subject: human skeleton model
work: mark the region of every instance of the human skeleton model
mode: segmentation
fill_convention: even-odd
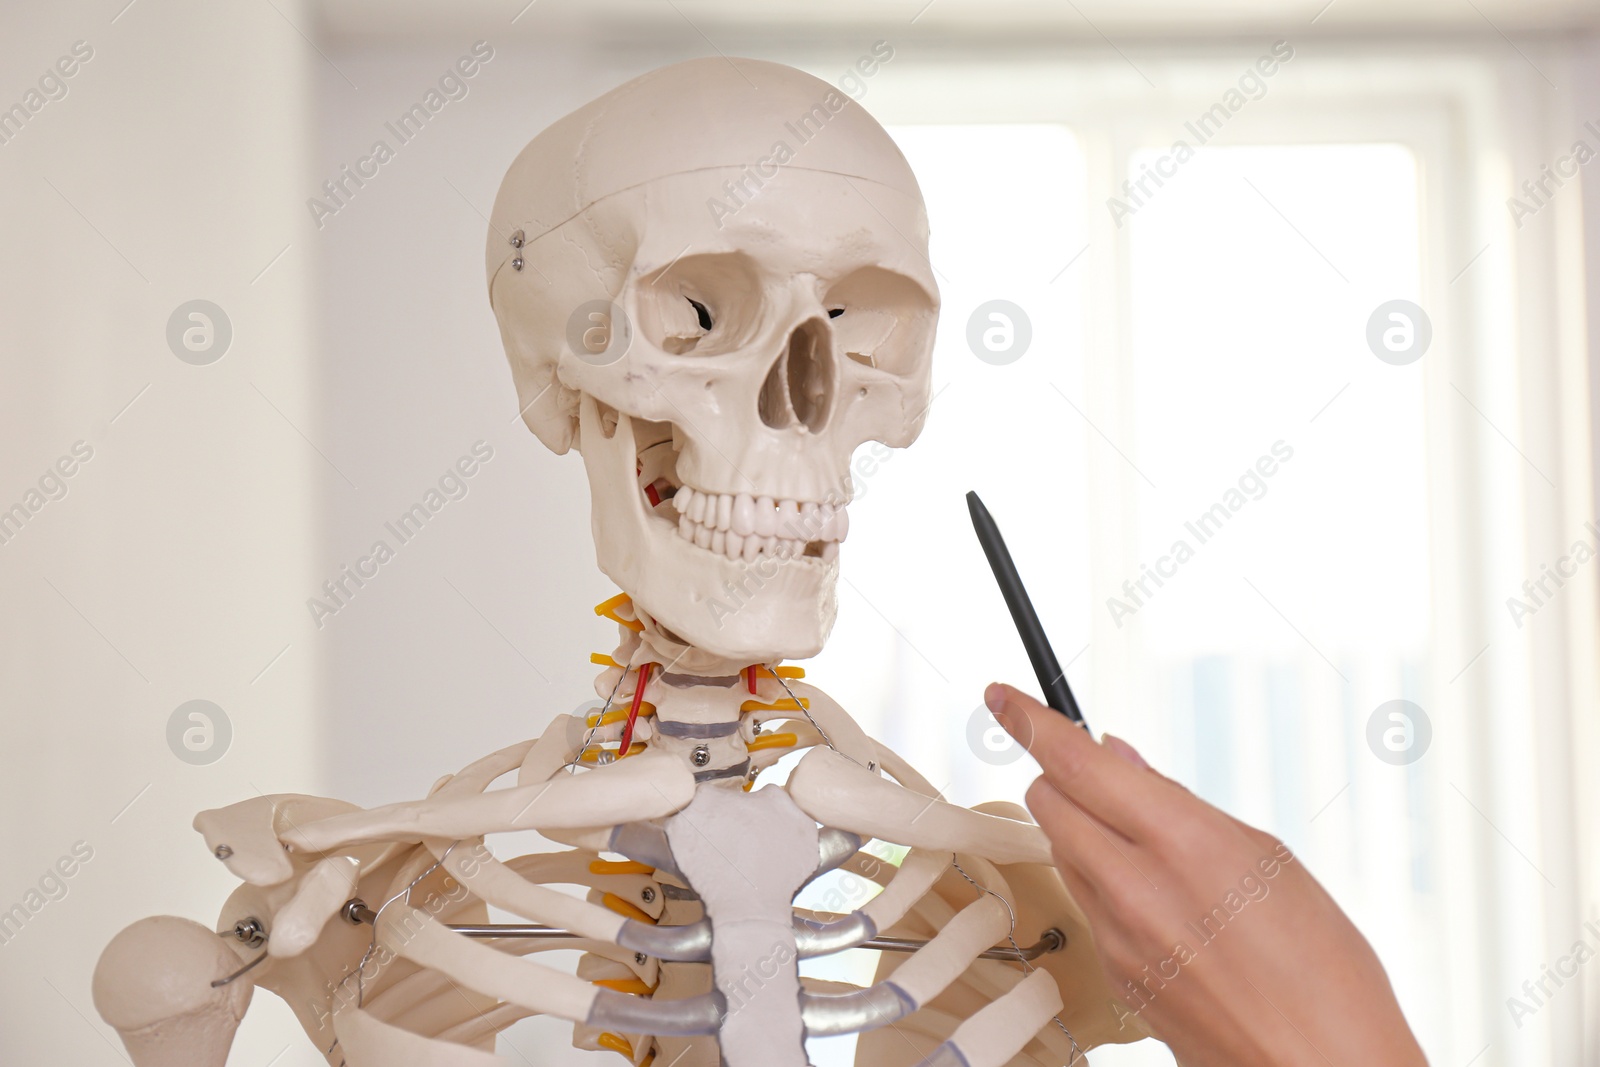
[[[596,660],[602,708],[588,717],[558,716],[540,737],[492,754],[438,783],[426,799],[370,809],[308,795],[261,796],[196,818],[211,852],[242,880],[213,930],[170,916],[138,921],[109,944],[94,975],[94,1000],[139,1067],[222,1067],[255,985],[283,996],[331,1065],[461,1067],[495,1064],[496,1033],[534,1013],[571,1020],[575,1044],[659,1067],[805,1067],[805,1037],[859,1032],[857,1063],[989,1066],[1081,1063],[1081,1048],[1146,1035],[1136,1018],[1118,1019],[1082,916],[1052,869],[1046,837],[1015,805],[958,808],[783,660],[816,655],[832,625],[852,451],[865,441],[910,445],[927,408],[937,291],[926,256],[927,219],[914,176],[886,133],[858,106],[821,81],[778,64],[714,59],[669,66],[618,88],[549,127],[511,165],[494,208],[488,247],[489,290],[529,427],[557,454],[578,447],[590,478],[598,564],[626,592],[596,609],[619,625],[620,644]],[[876,982],[864,987],[799,977],[798,960],[867,945],[916,950],[881,953]],[[884,886],[846,915],[796,909],[796,893],[835,868]],[[532,829],[567,848],[501,861],[483,843],[489,834]],[[575,975],[523,957],[563,947],[582,951]],[[803,749],[785,784],[759,783],[763,770]],[[897,866],[864,847],[872,841],[908,849]],[[527,924],[488,924],[491,904]]]

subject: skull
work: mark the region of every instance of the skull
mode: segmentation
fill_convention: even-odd
[[[777,63],[715,57],[664,67],[615,89],[551,125],[518,154],[501,185],[487,239],[489,291],[528,427],[558,455],[577,445],[588,472],[598,566],[632,598],[643,618],[670,640],[741,663],[808,657],[819,652],[835,617],[839,545],[847,533],[851,455],[866,441],[908,446],[920,431],[928,400],[937,290],[927,257],[927,219],[915,177],[893,141],[862,107],[826,83]]]

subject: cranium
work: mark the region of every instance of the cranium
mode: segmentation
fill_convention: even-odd
[[[489,289],[527,424],[558,455],[576,444],[587,466],[598,564],[668,638],[742,663],[806,657],[819,652],[835,618],[838,543],[846,532],[850,456],[865,441],[903,448],[919,433],[928,398],[937,290],[927,258],[927,219],[916,179],[890,137],[861,106],[821,80],[780,64],[717,58],[678,63],[627,83],[554,124],[529,144],[509,169],[495,203],[486,252]]]

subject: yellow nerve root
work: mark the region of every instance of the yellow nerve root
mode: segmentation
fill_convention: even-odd
[[[590,862],[588,868],[590,873],[600,875],[630,875],[634,874],[651,875],[655,873],[655,868],[638,862],[629,860],[621,861],[601,860],[597,859]]]
[[[615,751],[598,748],[590,748],[583,751],[580,757],[581,761],[587,763],[598,763],[600,751]],[[625,756],[634,756],[644,751],[647,746],[642,742],[633,742]]]
[[[809,698],[799,698],[798,704],[795,700],[786,697],[769,704],[756,700],[745,700],[740,707],[740,712],[765,711],[795,711],[808,710],[810,705]]]
[[[634,1054],[632,1045],[628,1040],[620,1035],[609,1032],[603,1032],[597,1037],[597,1042],[602,1048],[617,1052],[623,1055],[631,1061]]]
[[[633,618],[625,617],[618,612],[625,608],[630,614],[634,613],[631,598],[627,593],[620,593],[596,606],[594,610],[597,615],[608,618],[636,632],[641,632],[644,628],[642,623]]]
[[[654,993],[655,987],[648,985],[639,978],[628,978],[624,979],[604,979],[596,980],[591,984],[622,993],[644,996]]]
[[[586,720],[587,726],[591,727],[607,725],[627,720],[630,710],[626,708],[617,708],[609,711],[602,717],[597,717],[597,713],[591,713]],[[641,701],[640,705],[639,716],[647,718],[656,715],[656,708],[654,704],[648,701]]]
[[[765,749],[794,747],[798,740],[798,736],[793,733],[759,734],[746,745],[748,751],[757,751]]]
[[[608,892],[603,894],[602,901],[604,906],[630,919],[652,925],[656,925],[656,920],[641,909],[614,894]]]

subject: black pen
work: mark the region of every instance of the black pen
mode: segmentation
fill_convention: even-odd
[[[1005,600],[1038,679],[1047,704],[1087,730],[1087,725],[1046,635],[996,523],[976,493],[968,492],[966,497],[974,528]]]

